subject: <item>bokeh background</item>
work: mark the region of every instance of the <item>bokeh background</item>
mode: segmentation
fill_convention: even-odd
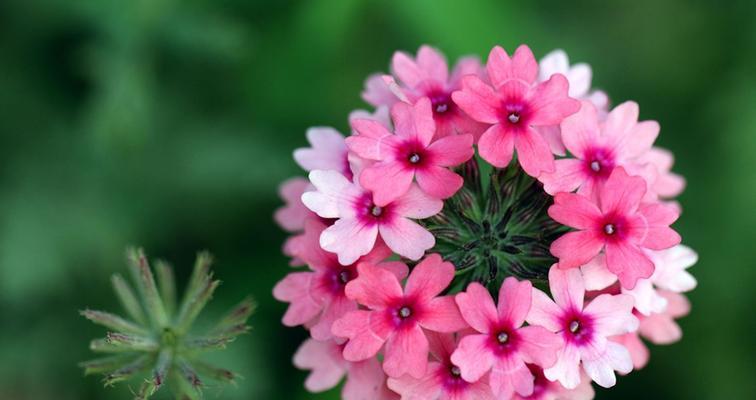
[[[208,0],[1,0],[0,9],[0,399],[128,399],[128,384],[105,390],[97,377],[84,378],[75,363],[91,357],[86,343],[105,332],[77,315],[85,307],[117,310],[108,280],[111,273],[124,269],[123,250],[129,244],[143,245],[149,255],[173,261],[183,283],[197,250],[209,249],[217,256],[217,274],[224,282],[204,317],[211,317],[251,293],[261,306],[251,321],[255,329],[216,358],[245,376],[236,387],[206,390],[209,399],[337,399],[337,390],[316,397],[301,389],[305,374],[290,365],[291,356],[305,335],[304,330],[284,328],[279,322],[285,306],[272,300],[271,287],[289,270],[279,250],[285,236],[273,223],[271,214],[280,203],[275,190],[282,179],[302,174],[290,157],[292,149],[305,145],[304,131],[310,125],[330,125],[346,132],[349,111],[367,106],[358,98],[366,75],[386,69],[393,50],[415,51],[423,42],[439,47],[452,59],[470,53],[484,57],[493,45],[529,44],[539,58],[554,48],[564,48],[575,62],[589,62],[594,70],[594,85],[607,91],[615,104],[632,98],[641,104],[641,117],[661,122],[659,144],[676,152],[676,171],[686,176],[690,184],[680,199],[685,211],[676,227],[702,258],[693,269],[700,286],[690,295],[694,313],[681,321],[686,335],[681,343],[653,349],[650,366],[625,378],[612,391],[600,390],[597,398],[756,399],[755,360],[756,211],[756,8],[753,1],[506,1]]]

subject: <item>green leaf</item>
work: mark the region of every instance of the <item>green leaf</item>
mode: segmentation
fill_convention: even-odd
[[[91,321],[95,323],[120,332],[129,333],[140,335],[148,335],[148,332],[143,328],[114,314],[105,312],[87,309],[87,310],[80,311],[80,314]]]
[[[131,270],[137,282],[137,286],[143,296],[147,312],[153,324],[157,328],[163,328],[168,325],[169,320],[156,285],[155,280],[146,257],[142,249],[131,249],[127,251],[127,256]]]
[[[122,306],[132,319],[142,325],[146,325],[147,321],[144,315],[142,307],[130,286],[120,274],[114,274],[111,279],[113,287]]]

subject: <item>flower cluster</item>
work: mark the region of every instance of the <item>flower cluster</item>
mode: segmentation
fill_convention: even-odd
[[[683,178],[671,172],[672,154],[653,145],[660,129],[656,121],[639,121],[639,106],[630,100],[610,109],[607,94],[591,89],[591,69],[585,64],[570,65],[565,52],[555,50],[539,62],[524,44],[510,56],[502,47],[493,47],[484,66],[476,58],[462,58],[450,72],[444,56],[429,46],[420,47],[416,57],[397,51],[391,62],[391,75],[371,75],[361,96],[376,109],[350,114],[351,133],[345,137],[332,128],[311,128],[306,135],[311,147],[295,150],[294,158],[309,174],[309,179],[295,178],[282,184],[281,195],[287,204],[276,212],[277,223],[292,234],[283,249],[296,269],[275,286],[273,295],[289,305],[282,323],[307,328],[311,336],[294,355],[295,366],[312,371],[304,386],[313,393],[331,388],[346,378],[342,393],[344,399],[591,399],[594,394],[592,383],[611,388],[620,376],[645,366],[650,355],[643,340],[663,345],[681,339],[681,330],[675,321],[691,308],[682,293],[693,289],[697,281],[685,270],[696,262],[696,252],[680,244],[681,236],[671,228],[682,208],[673,200],[685,187]]]

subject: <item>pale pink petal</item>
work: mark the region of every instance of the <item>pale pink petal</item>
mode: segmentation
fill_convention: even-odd
[[[620,214],[633,213],[636,211],[646,191],[646,184],[643,178],[628,175],[624,168],[618,167],[612,171],[610,176],[601,189],[600,194],[600,207],[603,213],[607,214],[615,212]]]
[[[373,74],[365,81],[365,88],[361,95],[362,98],[368,103],[374,106],[391,106],[399,100],[389,88],[383,78],[383,74]]]
[[[531,325],[541,326],[553,332],[557,332],[562,330],[561,317],[563,310],[550,298],[542,291],[534,288],[532,292],[532,303],[531,308],[525,320]],[[463,310],[463,317],[468,318]]]
[[[579,63],[572,66],[566,74],[565,74],[570,84],[569,91],[569,96],[575,98],[582,98],[586,96],[590,90],[592,79],[592,71],[589,65],[583,63]]]
[[[332,342],[321,342],[311,339],[307,339],[298,349],[293,358],[293,363],[298,369],[307,370],[312,370],[305,381],[305,387],[308,391],[316,393],[324,391],[334,387],[339,383],[346,373],[346,363],[340,355],[339,346]]]
[[[360,257],[368,253],[373,249],[378,233],[378,227],[365,225],[357,220],[351,218],[345,219],[343,218],[336,221],[334,224],[323,231],[320,237],[320,244],[323,249],[337,254],[339,263],[343,265],[348,265],[352,264]]]
[[[310,272],[289,273],[285,278],[276,285],[273,290],[273,295],[277,300],[291,303],[282,319],[283,324],[287,326],[295,326],[304,324],[314,319],[320,312],[322,308],[322,301],[316,296],[314,296],[311,290],[314,273]]]
[[[456,343],[455,334],[451,333],[442,333],[431,331],[426,331],[426,337],[429,342],[429,349],[430,353],[436,360],[446,362],[456,348]]]
[[[378,106],[372,113],[366,110],[360,109],[354,110],[349,113],[348,120],[351,125],[351,122],[359,119],[363,119],[374,120],[380,123],[390,130],[392,126],[390,118],[390,112],[388,106]]]
[[[440,82],[446,82],[448,79],[448,68],[447,63],[443,55],[435,49],[426,45],[422,45],[418,51],[416,60],[418,67],[424,71],[427,78],[434,79]]]
[[[504,127],[498,124],[492,126],[483,133],[478,143],[478,149],[481,157],[496,167],[502,168],[507,166],[511,161],[513,154],[515,142],[514,135],[506,131]]]
[[[577,112],[581,107],[580,102],[567,96],[568,88],[569,84],[566,78],[560,74],[554,74],[548,81],[538,84],[529,94],[530,98],[530,102],[533,112],[529,123],[534,126],[556,125],[561,123],[566,117]]]
[[[477,282],[473,282],[468,285],[466,292],[461,292],[455,295],[455,300],[463,317],[468,324],[477,331],[483,333],[489,333],[492,327],[498,320],[498,314],[493,299],[487,289]]]
[[[586,197],[581,195],[569,193],[557,193],[554,199],[554,204],[548,210],[549,216],[556,221],[568,226],[579,229],[592,229],[596,224],[596,222],[602,218],[601,212],[597,206]]]
[[[409,277],[405,286],[405,295],[424,300],[430,300],[442,292],[447,287],[454,277],[455,268],[450,262],[444,262],[440,255],[436,254],[430,254],[413,269]]]
[[[432,248],[435,244],[435,239],[433,235],[424,228],[413,221],[400,217],[396,217],[389,223],[379,225],[380,235],[386,243],[395,253],[413,260],[419,260],[428,249]]]
[[[458,165],[470,159],[474,155],[473,142],[473,135],[465,134],[458,135],[448,136],[435,141],[428,146],[427,151],[429,155],[432,159],[434,164],[443,167],[449,167]]]
[[[568,56],[564,50],[560,49],[555,49],[542,58],[539,63],[539,68],[538,81],[544,81],[549,79],[553,74],[558,73],[566,74],[570,68]]]
[[[462,377],[465,381],[472,382],[478,381],[482,377],[490,370],[494,363],[495,358],[490,348],[490,339],[489,335],[478,335],[474,334],[465,336],[460,339],[458,346],[451,357],[452,363],[460,368]]]
[[[620,143],[623,141],[629,130],[634,127],[638,120],[639,111],[638,104],[632,101],[627,101],[617,106],[609,112],[602,130],[603,135],[614,140],[615,142]]]
[[[377,358],[373,358],[363,361],[349,364],[348,369],[348,376],[341,393],[343,400],[395,400],[399,398],[386,388],[386,377]]]
[[[532,288],[530,281],[519,281],[513,277],[509,277],[504,280],[499,290],[497,312],[500,321],[506,321],[510,323],[512,327],[519,327],[523,324],[531,306]]]
[[[332,128],[328,127],[313,127],[308,129],[306,133],[307,139],[312,147],[308,148],[302,148],[295,150],[293,155],[295,160],[301,167],[307,171],[318,170],[335,170],[340,172],[344,172],[345,163],[347,150],[344,142],[344,138],[339,132]]]
[[[665,298],[658,293],[650,279],[639,279],[633,289],[622,289],[622,293],[632,296],[634,301],[634,308],[641,314],[646,316],[655,313],[663,312],[667,307],[667,302]]]
[[[532,52],[527,45],[521,45],[516,50],[512,58],[509,57],[504,49],[499,46],[494,47],[489,54],[486,68],[490,79],[495,87],[499,87],[512,78],[522,80],[529,84],[534,82],[538,73],[538,65]]]
[[[608,243],[605,250],[607,268],[618,277],[623,288],[632,289],[635,285],[637,280],[649,278],[654,273],[654,264],[638,247],[632,244],[619,242]]]
[[[517,150],[518,160],[524,171],[528,174],[534,177],[538,177],[542,172],[549,173],[554,171],[554,158],[548,143],[540,134],[533,129],[526,129],[515,136],[514,145]]]
[[[345,293],[347,297],[358,302],[360,304],[375,310],[380,310],[385,308],[389,303],[398,298],[403,297],[403,291],[399,282],[395,275],[386,269],[365,263],[358,264],[358,277],[347,284],[345,288]]]
[[[462,187],[464,182],[462,177],[446,168],[434,166],[430,166],[416,171],[416,178],[418,186],[426,193],[432,197],[440,199],[445,199],[451,197]],[[398,191],[394,191],[396,194]]]
[[[334,322],[332,329],[332,333],[336,336],[349,339],[343,350],[343,355],[346,360],[351,361],[361,361],[375,356],[389,336],[392,330],[391,326],[387,324],[379,317],[375,317],[375,313],[362,310],[348,312],[345,316]]]
[[[415,185],[412,185],[408,191],[390,205],[396,213],[401,216],[414,219],[422,219],[430,217],[440,212],[443,207],[443,200],[432,198]]]
[[[556,240],[551,245],[550,250],[553,255],[559,259],[559,267],[565,269],[578,267],[585,264],[596,256],[604,246],[604,242],[596,233],[589,231],[578,231],[574,232],[568,232]]]
[[[424,311],[418,322],[423,328],[438,332],[456,332],[469,326],[462,317],[453,296],[443,296],[431,300]]]
[[[624,160],[640,157],[650,150],[659,133],[660,127],[657,121],[641,121],[636,124],[630,129],[617,146]]]
[[[395,52],[392,58],[391,67],[392,73],[402,81],[406,86],[413,87],[417,85],[427,77],[425,73],[412,58],[411,56],[403,52]]]
[[[312,213],[302,202],[301,197],[304,192],[312,188],[308,180],[300,177],[296,177],[287,180],[282,183],[279,188],[280,197],[286,202],[285,206],[277,209],[274,215],[274,220],[285,230],[289,232],[295,232],[303,229],[305,221]]]
[[[391,377],[400,377],[406,373],[415,378],[422,378],[426,371],[428,359],[428,342],[420,326],[414,326],[414,327],[397,331],[389,338],[386,347],[384,354],[384,361],[383,368],[387,375]]]
[[[583,164],[580,160],[574,159],[560,159],[555,161],[554,165],[555,169],[553,173],[542,173],[538,178],[544,185],[544,191],[553,196],[560,192],[573,192],[585,181],[587,177],[585,173]]]
[[[372,160],[381,160],[392,157],[396,149],[400,145],[400,141],[397,136],[392,133],[379,121],[367,119],[356,119],[351,121],[351,125],[356,134],[345,139],[345,142],[349,149],[361,157]]]
[[[601,357],[591,360],[583,360],[583,367],[590,378],[600,386],[607,388],[614,386],[616,382],[615,370],[623,374],[626,374],[632,371],[633,365],[630,355],[627,349],[618,343],[611,341],[607,343],[606,350]]]
[[[652,252],[651,256],[656,268],[654,275],[652,279],[655,285],[662,289],[664,289],[674,292],[686,292],[695,288],[697,284],[696,279],[685,270],[698,262],[698,254],[690,248],[684,245],[678,245],[666,250],[654,252]]]
[[[589,291],[596,291],[606,289],[617,281],[617,276],[610,272],[606,266],[606,259],[604,254],[599,254],[593,259],[581,267],[585,288]]]
[[[534,384],[534,377],[523,361],[518,357],[507,357],[505,358],[498,358],[494,364],[490,376],[489,381],[492,392],[499,398],[504,399],[510,399],[514,393],[524,396],[530,396],[533,392]]]
[[[548,144],[551,150],[555,155],[564,156],[566,155],[566,150],[562,138],[561,131],[558,125],[553,125],[547,126],[532,127],[541,134]]]
[[[315,186],[316,191],[310,191],[303,193],[301,199],[305,206],[323,218],[340,218],[340,204],[346,201],[353,199],[357,193],[351,182],[339,172],[335,171],[326,171],[316,170],[309,173],[310,182]]]
[[[639,329],[639,333],[653,343],[659,345],[664,345],[673,343],[679,341],[682,337],[682,330],[672,317],[665,314],[656,314],[643,319]]]
[[[498,111],[500,101],[498,96],[494,89],[484,82],[479,77],[472,75],[462,78],[462,90],[453,92],[452,97],[453,101],[468,115],[473,119],[477,121],[491,124],[499,122]]]
[[[557,353],[564,345],[563,339],[556,334],[540,326],[533,325],[521,328],[517,331],[522,341],[520,345],[520,352],[526,362],[536,364],[544,368],[552,367],[556,362],[556,357]]]
[[[579,386],[581,380],[580,367],[580,352],[575,346],[567,345],[560,350],[557,355],[557,361],[554,366],[543,370],[546,378],[552,381],[559,381],[566,389],[573,389]]]
[[[435,130],[435,124],[430,101],[427,97],[423,97],[413,105],[405,103],[398,103],[393,106],[391,110],[392,119],[394,123],[396,135],[405,139],[417,140],[421,146],[425,147],[429,145],[433,137]]]
[[[449,79],[449,83],[452,88],[460,87],[462,78],[467,75],[475,75],[482,78],[484,75],[484,70],[478,57],[469,56],[467,57],[463,57],[458,60]]]
[[[438,376],[444,372],[445,367],[441,364],[437,362],[429,362],[427,368],[426,374],[422,378],[418,379],[406,374],[398,378],[389,378],[387,382],[389,388],[400,395],[402,400],[440,399],[442,394],[443,387]]]
[[[593,319],[595,331],[605,337],[619,335],[635,331],[638,327],[638,319],[632,313],[634,301],[631,296],[623,294],[616,295],[602,294],[592,300],[584,309],[584,313],[591,316]]]
[[[676,221],[679,215],[673,208],[660,203],[655,204],[649,204],[641,206],[638,211],[645,219],[648,225],[645,237],[641,245],[644,247],[655,250],[661,250],[669,248],[680,243],[681,239],[679,234],[668,226]]]
[[[565,270],[558,268],[552,267],[549,272],[549,284],[550,290],[555,302],[563,309],[582,310],[584,301],[585,289],[582,276],[579,269],[573,269]]]
[[[361,185],[366,189],[373,192],[373,200],[375,204],[382,207],[394,201],[408,191],[413,181],[415,173],[412,169],[406,169],[403,165],[392,160],[379,162],[363,170],[359,177]]]
[[[596,107],[592,103],[585,101],[581,101],[581,107],[578,112],[565,118],[561,123],[562,138],[567,149],[576,157],[581,159],[584,158],[585,150],[590,147],[598,144],[600,132]]]
[[[357,305],[354,301],[342,296],[335,296],[327,304],[324,308],[320,318],[316,324],[310,327],[310,332],[313,338],[320,341],[324,341],[333,339],[333,335],[331,329],[334,322],[349,312],[357,309]]]

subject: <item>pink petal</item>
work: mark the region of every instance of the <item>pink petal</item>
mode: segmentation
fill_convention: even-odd
[[[489,54],[486,66],[489,78],[495,87],[499,87],[512,78],[522,80],[529,84],[534,82],[538,73],[538,65],[532,52],[527,45],[520,45],[511,59],[507,54],[505,50],[499,46],[494,47]]]
[[[512,158],[515,142],[514,135],[506,131],[504,127],[498,124],[492,126],[483,133],[478,143],[478,149],[481,157],[496,167],[502,168],[507,166],[510,162]]]
[[[345,143],[351,151],[363,158],[374,160],[381,160],[392,157],[396,150],[400,143],[398,137],[392,133],[379,121],[368,119],[356,119],[351,121],[351,125],[356,134],[345,139]]]
[[[395,52],[392,58],[391,67],[393,74],[399,78],[404,84],[410,87],[416,87],[422,80],[426,79],[426,74],[415,62],[410,55],[403,52]]]
[[[551,381],[559,381],[566,389],[575,389],[579,385],[581,380],[580,373],[580,353],[576,347],[571,345],[568,345],[558,352],[556,364],[552,367],[543,370],[545,377]]]
[[[564,143],[563,143],[560,129],[558,125],[547,126],[533,127],[537,132],[541,134],[548,144],[551,150],[555,155],[564,156],[566,155]]]
[[[316,170],[309,173],[310,182],[315,186],[316,191],[309,191],[302,194],[301,200],[305,206],[323,218],[340,218],[339,204],[352,200],[358,194],[352,183],[340,173],[335,171],[328,171]]]
[[[342,390],[341,396],[345,400],[398,400],[396,394],[390,391],[386,385],[386,377],[377,358],[373,358],[363,361],[349,364],[348,378]]]
[[[347,150],[344,142],[345,138],[340,133],[334,129],[329,127],[312,127],[307,130],[306,135],[311,148],[300,148],[294,151],[293,155],[296,162],[304,169],[308,171],[317,170],[335,170],[343,173]]]
[[[453,296],[443,296],[431,300],[428,304],[418,322],[424,328],[432,331],[441,332],[446,332],[450,333],[458,331],[467,327],[468,325],[462,317]]]
[[[310,328],[310,332],[313,338],[320,341],[325,341],[333,339],[333,335],[331,330],[334,322],[342,317],[347,313],[357,309],[357,305],[354,301],[342,296],[334,296],[331,300],[325,307],[318,322]]]
[[[361,185],[366,189],[373,192],[373,200],[375,204],[382,207],[394,201],[408,191],[413,181],[415,173],[413,170],[405,168],[401,163],[391,160],[387,161],[378,162],[363,170],[359,177]]]
[[[581,98],[587,95],[591,87],[592,75],[592,69],[586,64],[580,63],[572,66],[572,68],[565,74],[570,84],[569,91],[570,97],[577,98]]]
[[[423,219],[435,215],[440,212],[443,207],[443,201],[429,196],[418,187],[413,184],[408,191],[391,204],[391,206],[397,215],[414,219]]]
[[[537,364],[543,368],[547,368],[551,367],[556,363],[557,357],[557,352],[564,346],[563,339],[556,334],[540,326],[528,326],[521,328],[517,331],[522,341],[520,345],[520,351],[526,362]]]
[[[518,160],[524,171],[531,176],[537,177],[543,172],[549,173],[554,171],[554,157],[548,144],[544,138],[537,132],[533,129],[526,129],[515,136],[514,146],[517,150]]]
[[[560,124],[566,117],[577,112],[581,106],[579,101],[568,97],[567,95],[569,83],[563,75],[559,74],[555,74],[547,81],[537,85],[530,95],[530,105],[534,113],[528,123],[534,126],[555,125]]]
[[[442,82],[446,82],[448,79],[448,67],[445,59],[443,55],[435,49],[426,45],[422,45],[417,54],[417,66],[425,72],[426,77]]]
[[[339,346],[332,342],[321,342],[311,339],[307,339],[299,348],[295,354],[293,359],[293,363],[297,368],[305,370],[312,370],[305,381],[305,388],[309,391],[315,393],[324,391],[334,387],[340,382],[346,373],[346,364],[340,354]]]
[[[382,310],[395,299],[403,297],[403,291],[397,277],[388,270],[369,264],[363,263],[358,265],[358,277],[347,284],[345,288],[345,293],[347,297],[365,306],[375,310]]]
[[[340,319],[334,322],[332,329],[332,333],[336,336],[350,339],[343,349],[343,355],[345,359],[352,362],[365,360],[376,355],[392,331],[391,327],[381,318],[376,316],[373,312],[361,310],[357,310],[348,313]]]
[[[582,276],[578,269],[574,269],[564,270],[552,267],[549,272],[549,284],[550,290],[555,302],[563,309],[582,310],[585,292],[585,289]]]
[[[428,154],[432,159],[434,164],[443,167],[449,167],[458,165],[470,159],[474,155],[473,142],[473,135],[465,134],[458,135],[448,136],[437,140],[430,144],[427,149]]]
[[[541,326],[553,332],[562,331],[561,318],[563,311],[557,304],[542,291],[534,288],[532,292],[532,303],[531,308],[525,320],[531,325]],[[466,319],[467,316],[463,310],[463,315]]]
[[[650,357],[650,352],[637,333],[631,333],[613,337],[609,339],[618,343],[627,349],[631,358],[634,370],[639,370],[646,366]]]
[[[445,366],[437,362],[429,362],[427,368],[427,373],[420,379],[415,378],[408,374],[406,374],[398,378],[389,378],[387,382],[390,389],[402,396],[402,399],[439,399],[442,393],[443,387],[441,382],[437,377],[444,373]]]
[[[279,188],[280,197],[286,202],[285,206],[277,209],[274,215],[274,220],[285,230],[289,232],[295,232],[303,229],[305,221],[312,212],[302,203],[301,198],[302,194],[309,188],[311,188],[309,181],[303,178],[297,177],[286,180],[282,183]]]
[[[600,386],[607,388],[615,386],[616,380],[614,369],[623,374],[631,372],[633,367],[632,360],[629,353],[625,347],[618,343],[609,341],[605,351],[600,358],[589,360],[583,360],[583,365],[584,369],[590,378]]]
[[[405,295],[426,301],[431,299],[438,295],[447,287],[454,277],[455,268],[451,263],[443,261],[440,255],[436,254],[430,254],[413,269],[409,277],[405,286]]]
[[[428,359],[428,342],[420,326],[414,326],[414,327],[397,331],[388,340],[384,354],[384,361],[383,368],[387,375],[391,377],[400,377],[406,373],[415,378],[422,378],[426,371]]]
[[[655,250],[661,250],[669,248],[678,244],[682,241],[679,234],[668,226],[676,221],[679,215],[674,209],[659,203],[640,206],[639,213],[645,217],[648,226],[645,237],[641,245],[644,247]]]
[[[554,199],[554,204],[548,210],[549,216],[556,221],[568,226],[578,229],[592,229],[596,224],[596,222],[602,218],[601,212],[597,206],[586,197],[581,195],[569,193],[557,193]]]
[[[498,314],[493,299],[487,289],[477,282],[468,284],[467,291],[456,294],[455,299],[462,316],[471,327],[477,331],[483,333],[490,333],[492,326],[498,322]]]
[[[639,321],[632,313],[634,302],[631,296],[623,294],[616,295],[602,294],[594,299],[585,307],[584,312],[593,318],[594,326],[596,332],[606,337],[624,334],[635,331],[638,327]]]
[[[378,226],[369,226],[361,223],[357,220],[352,218],[343,218],[336,221],[334,224],[323,231],[320,237],[320,244],[323,249],[337,254],[339,263],[343,265],[348,265],[352,264],[360,257],[370,252],[373,248],[376,241],[378,230]]]
[[[608,243],[605,250],[607,267],[611,272],[618,276],[620,282],[623,288],[631,289],[635,287],[637,280],[649,278],[654,273],[654,264],[637,246],[627,243],[618,242],[614,243]]]
[[[581,101],[581,107],[578,112],[565,118],[561,124],[562,138],[567,149],[576,157],[582,159],[587,148],[594,146],[599,143],[600,131],[596,107],[591,103],[587,101]]]
[[[615,213],[623,214],[634,213],[638,206],[646,191],[646,184],[643,178],[639,177],[630,177],[622,167],[616,167],[601,189],[600,194],[600,198],[601,202],[600,207],[604,214]]]
[[[460,339],[457,349],[453,353],[451,357],[452,363],[460,368],[462,378],[468,382],[473,382],[477,381],[487,373],[492,367],[494,363],[495,357],[490,348],[489,343],[490,339],[489,335],[480,335],[475,334],[465,336]]]
[[[383,74],[372,74],[365,82],[365,88],[361,95],[362,98],[368,103],[374,106],[390,106],[399,100],[388,87],[384,79],[383,78]]]
[[[295,326],[304,324],[314,319],[320,312],[322,308],[322,303],[318,297],[314,296],[311,290],[314,273],[310,272],[289,273],[285,278],[276,285],[273,290],[273,297],[280,301],[291,303],[282,319],[283,324],[287,326]]]
[[[566,74],[570,70],[569,59],[565,51],[561,49],[557,49],[550,52],[541,59],[539,63],[539,68],[538,81],[544,81],[550,78],[553,74],[558,73]]]
[[[423,97],[413,105],[405,103],[398,103],[393,106],[391,110],[392,119],[394,123],[396,135],[405,139],[417,140],[421,146],[427,147],[430,143],[436,130],[430,101],[427,97]]]
[[[623,141],[619,143],[623,158],[630,159],[642,156],[651,149],[654,142],[658,136],[660,129],[658,122],[654,121],[641,121],[636,124],[626,134]]]
[[[462,187],[464,182],[461,176],[445,168],[434,166],[430,166],[416,171],[417,184],[423,191],[434,198],[445,199],[452,196]]]
[[[429,342],[429,350],[431,354],[436,360],[446,362],[456,348],[455,334],[451,333],[442,333],[431,331],[426,331],[426,337]]]
[[[550,250],[553,255],[559,259],[559,268],[564,269],[578,267],[585,264],[596,256],[604,246],[604,242],[596,233],[589,231],[578,231],[574,232],[569,232],[560,237],[551,244]]]
[[[462,78],[462,90],[453,92],[452,97],[453,101],[468,115],[473,119],[477,121],[491,124],[499,122],[498,113],[498,109],[500,105],[500,100],[495,90],[476,76],[471,75]]]
[[[639,111],[638,104],[632,101],[627,101],[617,106],[609,112],[602,131],[603,135],[615,141],[615,143],[620,143],[624,141],[624,136],[634,127],[638,120]]]
[[[542,173],[538,178],[544,185],[544,191],[553,196],[560,192],[573,192],[587,179],[582,162],[576,159],[560,159],[555,161],[554,165],[555,169],[552,173]]]
[[[492,392],[499,398],[506,399],[510,399],[515,392],[521,396],[529,396],[533,393],[534,385],[534,377],[520,357],[507,357],[505,358],[498,358],[495,362],[490,375],[489,381]]]
[[[390,223],[380,225],[379,229],[381,236],[386,243],[395,253],[413,260],[419,260],[428,249],[432,248],[435,244],[435,239],[433,235],[424,228],[411,220],[402,217],[398,217],[393,219]]]
[[[519,281],[513,277],[509,277],[504,280],[499,290],[497,311],[499,321],[506,321],[510,323],[512,327],[519,327],[523,324],[531,306],[532,288],[532,284],[528,281]]]
[[[463,57],[458,60],[455,66],[449,81],[450,86],[455,88],[460,86],[462,78],[467,75],[475,75],[479,77],[483,77],[484,71],[479,59],[476,57]]]
[[[585,288],[589,291],[596,291],[606,289],[617,281],[617,277],[606,268],[606,259],[604,254],[599,254],[593,259],[581,267]]]

